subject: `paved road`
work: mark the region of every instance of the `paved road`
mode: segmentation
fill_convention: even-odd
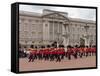
[[[35,60],[35,62],[28,62],[28,59],[26,58],[20,58],[19,61],[19,68],[20,66],[19,70],[22,71],[28,71],[37,70],[41,70],[56,69],[62,69],[67,68],[65,69],[70,68],[75,68],[90,67],[95,67],[96,65],[96,57],[95,56],[91,56],[89,57],[85,58],[87,57],[75,59],[74,58],[71,60],[69,60],[65,59],[60,62],[50,61],[39,60]]]

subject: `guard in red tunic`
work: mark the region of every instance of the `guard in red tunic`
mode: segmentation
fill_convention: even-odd
[[[33,62],[35,58],[35,56],[36,50],[34,49],[29,49],[30,51],[29,58],[29,62],[33,61],[31,62]]]
[[[42,46],[39,50],[38,48],[38,52],[37,56],[38,54],[38,59],[41,60],[42,60],[42,54],[43,56],[42,52],[43,54]]]
[[[84,49],[83,46],[80,46],[79,50],[80,54],[80,58],[82,58]]]
[[[43,59],[47,60],[46,59],[46,48],[41,49],[43,50]]]
[[[65,54],[65,50],[64,47],[61,47],[61,59],[64,59]]]
[[[87,55],[84,53],[86,53],[86,49],[84,45],[82,48],[83,56]]]
[[[87,57],[89,53],[89,49],[87,45],[85,48],[86,56]]]
[[[49,57],[51,62],[52,61],[54,60],[54,53],[55,49],[56,48],[52,47],[50,49],[49,55],[50,53]]]
[[[92,53],[92,49],[91,46],[89,47],[88,48],[88,54],[90,57]]]
[[[96,46],[94,46],[94,52],[96,56]]]
[[[96,47],[94,45],[92,48],[91,46],[91,51],[92,55],[95,55],[96,53]]]
[[[72,47],[68,47],[67,52],[67,56],[70,61],[71,59],[71,55],[73,54]]]
[[[28,63],[29,62],[33,61],[33,55],[31,51],[28,58],[29,59]]]
[[[73,55],[76,60],[77,58],[78,49],[79,48],[76,47],[72,48],[73,52]]]
[[[37,48],[36,48],[32,50],[33,58],[32,59],[32,63],[36,58],[37,60]]]
[[[61,47],[57,48],[56,49],[56,60],[57,58],[56,62],[60,62],[61,60]]]
[[[48,46],[45,50],[45,60],[49,60],[49,48]]]

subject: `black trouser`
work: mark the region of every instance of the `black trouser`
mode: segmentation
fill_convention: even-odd
[[[83,56],[87,55],[85,54],[87,53],[83,52]]]
[[[64,59],[65,54],[61,54],[61,59]]]
[[[68,53],[66,51],[65,55],[66,59],[68,57]]]
[[[43,57],[46,61],[47,59],[46,54],[43,54]]]
[[[32,63],[36,58],[37,60],[37,54],[34,54],[32,58]]]
[[[46,54],[45,56],[45,60],[49,60],[49,54]]]
[[[80,58],[82,58],[83,54],[83,52],[80,52]]]
[[[59,54],[57,54],[57,58],[56,62],[59,61],[60,63],[61,59],[61,55]]]
[[[42,54],[38,53],[40,54],[37,54],[38,59],[41,60],[42,58]]]
[[[77,59],[77,52],[76,52],[73,54],[75,59]]]
[[[67,51],[66,56],[68,59],[69,60],[71,60],[71,57],[72,53],[68,52]]]
[[[71,59],[71,54],[69,52],[67,56],[70,61]]]
[[[34,61],[33,60],[33,55],[30,55],[29,57],[29,61],[28,62]]]
[[[86,58],[88,56],[89,52],[86,52]]]
[[[55,56],[54,54],[50,54],[50,61],[53,61]]]
[[[88,56],[91,56],[91,51],[89,51],[88,54]]]

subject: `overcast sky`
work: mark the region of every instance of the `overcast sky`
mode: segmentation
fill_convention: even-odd
[[[42,13],[43,9],[48,9],[57,11],[66,12],[67,12],[69,17],[76,18],[78,18],[90,20],[94,20],[95,22],[96,16],[96,10],[94,9],[78,8],[65,7],[61,7],[49,6],[44,6],[30,5],[20,5],[19,8],[19,10],[27,11],[32,12]]]

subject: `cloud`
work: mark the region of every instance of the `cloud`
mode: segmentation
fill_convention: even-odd
[[[96,10],[94,9],[83,8],[79,8],[65,7],[59,7],[49,6],[45,6],[31,5],[20,5],[20,10],[32,12],[35,12],[42,13],[43,9],[48,9],[57,11],[66,12],[67,12],[69,17],[76,18],[80,18],[90,20],[94,20],[95,22],[96,18]]]
[[[83,18],[84,19],[89,19],[87,20],[91,19],[89,20],[95,20],[96,18],[96,10],[94,9],[80,9],[78,10],[79,12],[79,16]]]
[[[19,8],[19,10],[27,11],[31,12],[35,12],[42,13],[43,11],[43,9],[53,9],[53,7],[47,6],[41,6],[33,5],[35,6],[31,5],[20,5]]]

